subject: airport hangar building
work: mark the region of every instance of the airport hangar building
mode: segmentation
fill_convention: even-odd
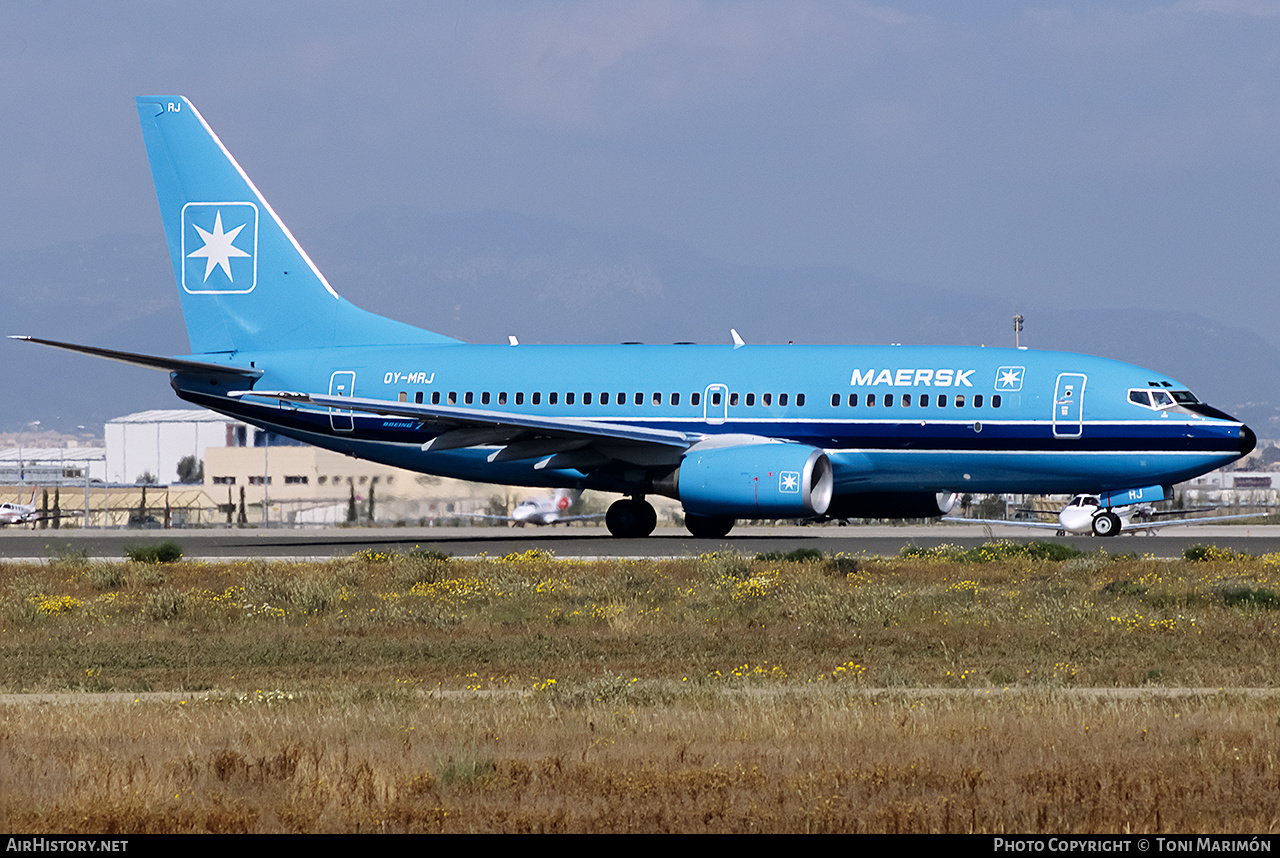
[[[375,521],[427,524],[459,514],[488,512],[495,495],[510,509],[528,492],[425,475],[368,462],[299,443],[204,409],[164,409],[146,411],[115,418],[104,424],[104,447],[31,447],[0,451],[0,500],[29,501],[32,487],[60,491],[62,507],[83,507],[81,492],[88,498],[91,525],[124,525],[140,515],[162,521],[172,513],[172,524],[219,524],[237,520],[243,502],[247,523],[261,523],[264,514],[273,523],[344,523],[354,494],[359,522],[367,522],[372,494]],[[202,478],[184,484],[179,477],[179,463],[188,456],[204,468]]]

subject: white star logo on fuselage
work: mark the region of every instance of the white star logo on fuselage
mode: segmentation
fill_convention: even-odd
[[[1021,373],[1018,369],[1008,369],[1002,372],[998,385],[1002,387],[1014,387],[1019,385]]]
[[[231,272],[230,263],[231,257],[247,257],[251,255],[232,245],[235,239],[245,225],[241,225],[224,234],[220,209],[216,215],[213,232],[209,232],[194,224],[191,224],[205,243],[204,246],[188,254],[188,258],[206,258],[205,283],[215,267],[221,267],[230,282],[234,282]]]

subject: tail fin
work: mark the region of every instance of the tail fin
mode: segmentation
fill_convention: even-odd
[[[561,513],[565,512],[577,502],[583,492],[578,489],[565,489],[561,488],[554,491],[553,495],[555,508]]]
[[[195,108],[182,96],[138,96],[137,106],[193,354],[369,344],[441,344],[457,340],[366,312],[345,301],[333,289]]]

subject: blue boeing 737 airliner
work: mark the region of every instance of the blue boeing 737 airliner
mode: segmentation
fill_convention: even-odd
[[[1245,424],[1199,401],[1185,386],[1162,374],[1102,358],[1065,353],[970,347],[837,346],[704,345],[473,345],[363,311],[339,297],[189,100],[178,96],[139,97],[136,101],[192,350],[190,357],[167,358],[29,338],[24,339],[167,371],[178,397],[313,445],[420,472],[500,484],[597,490],[624,494],[608,511],[607,526],[617,536],[647,536],[657,521],[646,494],[677,498],[694,535],[724,536],[738,518],[936,517],[948,511],[956,492],[1087,493],[1102,498],[1093,532],[1109,536],[1121,528],[1111,508],[1165,496],[1166,487],[1229,463],[1254,449],[1255,436]]]

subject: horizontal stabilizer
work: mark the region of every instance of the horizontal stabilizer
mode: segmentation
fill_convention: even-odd
[[[262,376],[262,370],[181,358],[158,356],[120,351],[96,347],[49,340],[26,336],[12,336],[8,338],[54,347],[160,371],[211,374],[248,379],[256,379]]]

